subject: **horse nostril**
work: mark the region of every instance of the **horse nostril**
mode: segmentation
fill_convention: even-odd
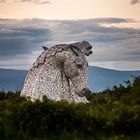
[[[88,56],[92,54],[92,50],[89,50],[85,52],[85,55]]]

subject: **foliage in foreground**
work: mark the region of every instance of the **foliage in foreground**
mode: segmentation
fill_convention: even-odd
[[[121,85],[119,86],[115,86],[110,90],[108,89],[102,92],[97,94],[93,93],[88,93],[87,97],[90,102],[86,104],[80,103],[77,104],[73,103],[69,104],[68,102],[64,101],[55,102],[45,98],[43,102],[38,101],[32,102],[20,96],[20,92],[13,93],[11,92],[6,93],[2,91],[0,93],[0,139],[3,140],[51,140],[55,139],[66,140],[125,140],[139,140],[140,136],[139,131],[140,133],[140,77],[135,78],[133,83],[127,82],[125,86]]]

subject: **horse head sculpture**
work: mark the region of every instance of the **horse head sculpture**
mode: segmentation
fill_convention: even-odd
[[[87,102],[87,100],[85,96],[88,91],[89,91],[87,83],[87,68],[88,64],[85,55],[88,56],[92,53],[91,49],[92,47],[88,42],[84,41],[81,42],[80,42],[69,44],[62,44],[56,45],[52,47],[49,49],[43,46],[44,51],[37,59],[28,73],[25,80],[23,89],[21,93],[22,96],[30,97],[33,101],[37,99],[41,100],[44,95],[53,100],[66,100],[70,102],[74,101],[75,102]]]

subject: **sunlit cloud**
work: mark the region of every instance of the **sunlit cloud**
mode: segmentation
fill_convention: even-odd
[[[5,0],[0,0],[1,3],[5,2]]]
[[[19,2],[23,3],[21,2],[26,3],[24,2],[28,3],[41,4],[48,4],[52,3],[48,0],[14,0],[11,2]],[[8,2],[10,0],[0,0],[0,2]]]
[[[46,0],[18,0],[14,2],[29,2],[37,4],[50,4],[50,1]]]

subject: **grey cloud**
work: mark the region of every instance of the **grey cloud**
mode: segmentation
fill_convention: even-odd
[[[5,57],[12,58],[16,56],[16,55],[23,54],[31,54],[32,51],[36,50],[40,50],[41,48],[41,44],[46,41],[49,40],[51,40],[51,35],[49,29],[40,27],[38,28],[39,27],[30,26],[22,27],[23,26],[24,23],[19,25],[21,26],[21,27],[17,26],[17,29],[16,26],[15,26],[17,21],[15,19],[14,26],[9,25],[7,21],[8,20],[1,20],[0,22],[2,22],[6,23],[4,27],[3,24],[0,24],[0,58]],[[18,22],[17,24],[18,25]]]
[[[20,60],[22,55],[22,65],[24,61],[25,67],[33,62],[34,58],[37,57],[42,49],[41,46],[43,45],[47,46],[51,46],[58,43],[67,43],[77,41],[86,40],[90,42],[93,46],[93,53],[88,59],[89,63],[109,63],[113,62],[119,64],[118,62],[123,61],[124,64],[130,62],[132,63],[140,61],[140,29],[126,28],[112,27],[112,25],[107,27],[101,23],[107,24],[116,23],[114,24],[122,23],[126,23],[137,22],[131,19],[111,18],[99,18],[101,19],[79,20],[72,21],[72,20],[67,21],[65,20],[61,21],[57,20],[45,20],[41,19],[21,20],[7,20],[1,19],[0,22],[0,59],[4,61],[14,60],[12,63],[13,67],[15,60]],[[0,66],[3,66],[2,62],[0,62]],[[21,67],[19,63],[18,68]],[[9,61],[9,65],[11,65],[10,61]],[[26,56],[26,58],[23,57]],[[29,61],[29,63],[26,62]]]
[[[140,0],[131,0],[131,4],[135,4],[140,3]]]
[[[4,37],[16,37],[20,36],[33,37],[35,37],[44,36],[48,33],[50,32],[46,29],[37,29],[35,28],[31,29],[27,27],[27,29],[21,28],[6,30],[8,29],[2,30],[1,28],[0,34],[1,32],[0,36],[1,38]]]
[[[79,40],[84,40],[84,39],[89,41],[102,42],[111,42],[123,40],[132,37],[136,34],[139,34],[139,32],[137,32],[137,30],[129,28],[124,28],[110,27],[106,27],[99,24],[102,23],[108,23],[108,22],[113,23],[116,21],[118,24],[118,21],[124,21],[125,23],[130,21],[131,23],[132,21],[132,20],[118,19],[118,20],[114,18],[108,18],[105,20],[104,18],[102,22],[102,19],[88,20],[70,21],[63,21],[59,24],[57,25],[58,27],[54,29],[54,38],[58,39],[59,38],[60,40],[64,38],[69,41],[72,39]],[[67,31],[62,33],[64,34],[59,34],[64,30]],[[112,19],[112,22],[111,21]]]
[[[92,21],[96,22],[95,21],[98,23],[109,23],[107,24],[112,23],[126,23],[135,22],[135,20],[131,19],[117,18],[97,18]]]
[[[6,57],[10,57],[8,56],[13,57],[14,57],[19,54],[24,54],[28,53],[29,54],[32,50],[33,46],[34,48],[33,44],[31,44],[27,38],[20,38],[16,37],[18,38],[1,38],[0,41],[0,45],[1,43],[0,48],[0,57],[4,56]]]
[[[111,42],[101,43],[103,42],[98,43],[96,42],[94,46],[95,46],[94,48],[94,52],[93,57],[92,55],[89,59],[90,62],[112,62],[112,61],[116,63],[116,62],[120,62],[123,61],[127,63],[130,62],[129,68],[130,66],[131,68],[131,63],[138,62],[140,63],[140,42],[139,38],[136,39],[130,38],[126,40],[122,40],[112,43],[114,42],[109,43]],[[135,42],[137,39],[137,43]]]

